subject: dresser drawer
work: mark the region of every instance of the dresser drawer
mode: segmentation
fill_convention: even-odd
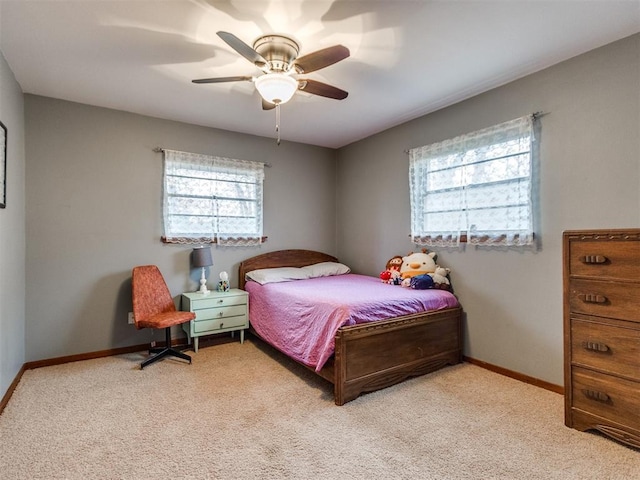
[[[238,315],[240,316],[235,316],[198,321],[194,322],[193,327],[194,334],[203,333],[215,333],[215,330],[243,327],[244,326],[248,327],[247,315]]]
[[[601,241],[593,240],[580,242],[572,241],[570,248],[570,275],[583,276],[590,276],[598,278],[608,277],[614,279],[625,279],[637,281],[640,277],[640,241],[625,241],[621,240]]]
[[[593,321],[571,318],[571,354],[573,363],[616,374],[640,381],[640,325],[636,328],[627,328],[603,324]]]
[[[640,322],[640,284],[626,283],[614,283],[606,281],[601,281],[582,279],[571,279],[569,283],[568,301],[571,312],[619,319]]]
[[[584,369],[573,367],[572,388],[573,407],[629,427],[636,430],[640,430],[640,383],[613,377]]]
[[[228,296],[224,296],[218,296],[210,298],[205,297],[194,302],[192,307],[194,310],[207,309],[218,307],[222,307],[238,305],[246,305],[247,301],[247,295],[236,295]]]

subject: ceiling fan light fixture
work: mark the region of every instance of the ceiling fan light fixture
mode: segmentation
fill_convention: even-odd
[[[261,76],[255,79],[255,85],[262,98],[266,101],[273,104],[284,104],[290,100],[298,88],[298,82],[289,75],[280,73],[270,73]]]

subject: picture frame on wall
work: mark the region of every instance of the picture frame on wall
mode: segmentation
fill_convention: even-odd
[[[6,208],[6,189],[7,183],[6,176],[7,168],[6,164],[7,162],[7,129],[5,125],[0,121],[0,189],[0,208]]]

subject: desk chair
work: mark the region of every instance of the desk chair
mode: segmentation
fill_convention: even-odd
[[[137,329],[148,328],[165,329],[166,346],[158,348],[150,348],[149,353],[154,355],[147,358],[141,364],[141,369],[154,362],[168,356],[174,356],[191,362],[191,357],[171,347],[171,326],[181,324],[194,319],[196,314],[189,312],[177,311],[172,297],[164,279],[158,268],[152,265],[134,267],[132,274],[132,292],[134,323]]]

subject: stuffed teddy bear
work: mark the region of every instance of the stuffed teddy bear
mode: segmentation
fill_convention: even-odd
[[[450,280],[446,277],[450,274],[450,269],[438,266],[437,265],[435,272],[430,274],[435,284],[450,285]]]

